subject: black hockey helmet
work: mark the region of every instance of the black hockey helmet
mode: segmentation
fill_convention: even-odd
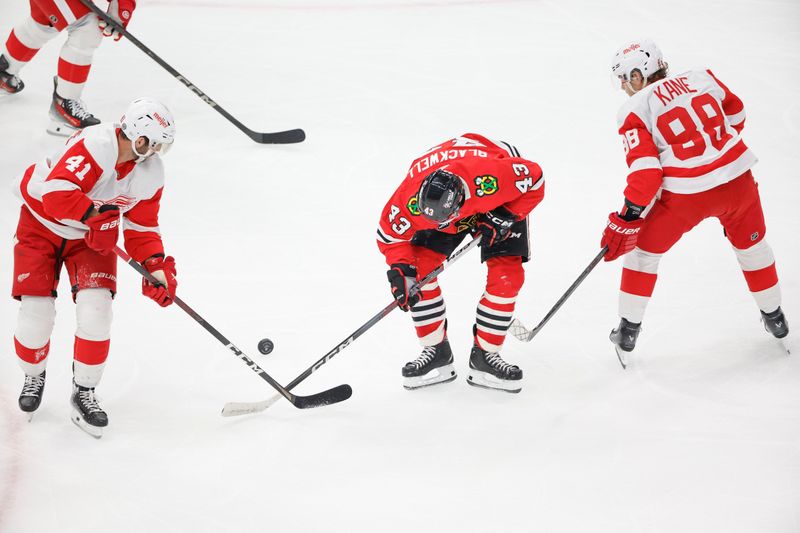
[[[421,213],[427,218],[440,223],[448,222],[456,218],[460,209],[465,201],[466,193],[464,181],[458,176],[450,172],[440,169],[425,177],[417,195],[418,203]]]

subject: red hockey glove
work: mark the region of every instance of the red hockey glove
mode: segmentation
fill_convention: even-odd
[[[126,29],[136,5],[136,0],[110,0],[107,11],[107,15]],[[103,36],[108,37],[113,37],[115,41],[120,41],[122,34],[118,30],[114,28],[105,21],[100,18],[98,25],[102,31]]]
[[[489,247],[507,238],[510,234],[510,230],[513,224],[517,221],[516,216],[505,208],[500,206],[479,216],[475,229],[482,235],[482,239],[480,243],[480,247]]]
[[[116,244],[119,236],[120,220],[119,208],[115,205],[103,205],[98,209],[98,214],[88,218],[83,222],[90,228],[84,237],[85,241],[90,248],[101,253],[105,253],[112,250]]]
[[[144,278],[142,281],[142,293],[156,302],[161,306],[165,307],[173,303],[172,299],[175,295],[177,285],[175,261],[173,257],[153,256],[145,261],[142,265],[160,282],[154,285]]]
[[[604,261],[612,261],[618,257],[631,251],[636,245],[640,229],[644,221],[643,219],[636,219],[631,221],[627,221],[621,218],[616,212],[611,212],[609,216],[607,224],[600,245],[608,248],[604,256]]]
[[[410,289],[415,285],[417,271],[413,265],[405,264],[392,264],[391,269],[386,273],[391,286],[391,291],[393,296],[403,311],[407,311],[419,302],[421,295],[417,292],[410,294]]]

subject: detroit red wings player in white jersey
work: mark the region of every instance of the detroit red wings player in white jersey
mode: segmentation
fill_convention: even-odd
[[[709,70],[693,70],[670,77],[659,48],[651,40],[640,40],[621,48],[615,55],[611,69],[630,98],[619,111],[618,123],[629,168],[624,207],[619,213],[611,213],[601,244],[608,247],[605,259],[609,261],[632,250],[624,259],[619,308],[621,323],[610,335],[619,354],[634,350],[645,309],[656,283],[659,260],[684,234],[705,218],[716,217],[721,223],[738,259],[748,286],[760,309],[766,329],[781,340],[788,334],[788,326],[780,306],[781,296],[772,250],[764,239],[766,228],[757,186],[750,170],[758,160],[739,135],[746,121],[743,102]],[[652,203],[650,210],[642,219],[643,211]]]
[[[112,298],[116,291],[116,256],[113,252],[122,225],[126,251],[156,276],[164,285],[152,285],[143,281],[143,293],[163,306],[169,305],[177,287],[174,258],[165,256],[158,223],[158,217],[164,181],[163,165],[160,158],[173,143],[175,128],[171,113],[161,104],[146,97],[131,102],[120,124],[100,124],[77,132],[56,155],[30,166],[18,181],[15,190],[23,202],[16,234],[12,296],[21,301],[14,341],[19,362],[25,373],[25,383],[19,399],[20,408],[31,415],[40,406],[45,380],[45,370],[54,320],[56,291],[62,266],[66,267],[76,308],[77,324],[74,347],[73,421],[98,438],[109,420],[94,396],[94,389],[100,380],[109,351]]]

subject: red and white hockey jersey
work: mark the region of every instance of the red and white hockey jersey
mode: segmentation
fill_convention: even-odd
[[[414,256],[410,241],[416,231],[435,229],[453,234],[471,229],[474,225],[478,214],[487,212],[499,206],[504,207],[521,219],[527,216],[544,197],[544,180],[542,171],[537,163],[521,158],[515,147],[503,142],[494,142],[478,134],[468,133],[432,148],[422,156],[413,161],[405,178],[383,209],[377,232],[378,247],[385,256],[387,264],[403,263],[412,264]],[[438,169],[444,169],[463,178],[468,194],[459,213],[459,220],[444,225],[440,225],[422,215],[417,203],[417,195],[424,178]]]
[[[120,126],[109,123],[86,128],[74,134],[56,154],[30,166],[16,183],[15,191],[37,220],[56,235],[69,240],[82,239],[89,228],[80,221],[92,208],[107,204],[117,205],[123,216],[123,231],[126,249],[133,258],[140,262],[155,254],[164,253],[158,221],[159,206],[164,183],[163,165],[157,153],[140,163],[130,161],[117,166],[118,150],[117,132]]]
[[[745,113],[742,101],[735,95],[708,70],[694,70],[652,83],[633,95],[619,111],[618,124],[629,168],[625,197],[635,204],[647,206],[660,188],[679,194],[692,194],[708,190],[732,180],[751,168],[758,160],[744,143],[739,134],[744,125]]]

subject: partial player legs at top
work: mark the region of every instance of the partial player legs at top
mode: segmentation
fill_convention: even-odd
[[[78,0],[30,0],[30,16],[13,28],[0,52],[0,94],[18,93],[25,86],[18,76],[19,72],[37,53],[44,44],[65,28],[69,34],[60,52],[50,113],[51,121],[47,132],[59,135],[69,136],[77,129],[100,123],[86,108],[81,99],[83,88],[88,78],[94,52],[99,45],[103,35],[96,16]],[[126,26],[128,22],[135,3],[127,0],[124,8],[114,1],[109,7],[109,15]]]
[[[50,112],[51,123],[47,131],[51,133],[68,136],[78,129],[101,123],[98,119],[88,112],[81,98],[82,91],[88,78],[94,53],[101,41],[102,35],[96,23],[96,17],[92,14],[87,14],[68,27],[68,37],[61,50],[58,65],[58,73],[54,81],[53,97]]]

